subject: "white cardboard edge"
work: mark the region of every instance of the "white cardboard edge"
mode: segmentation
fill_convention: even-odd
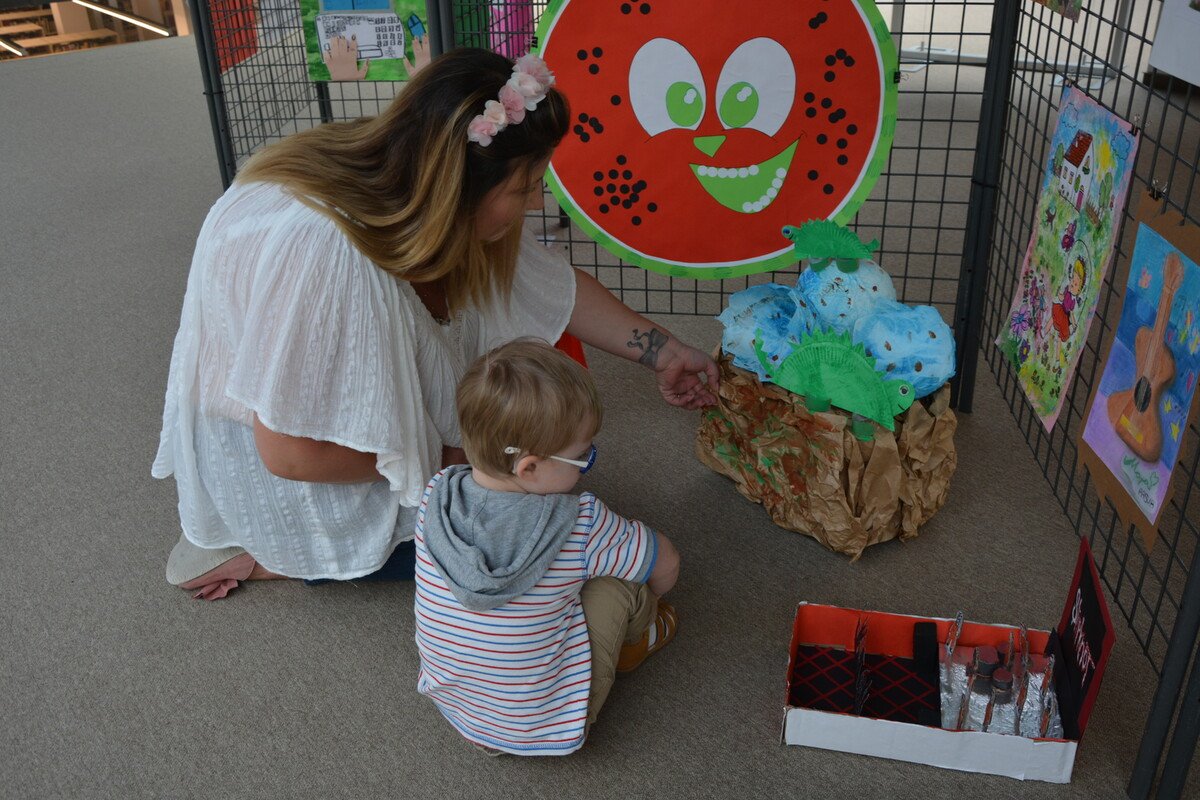
[[[1037,780],[1055,783],[1070,783],[1078,743],[1066,740],[1038,740],[1022,737],[979,732],[960,732],[920,725],[789,707],[785,717],[784,740],[787,745],[798,745],[924,764],[943,768],[1005,776],[1023,780]]]

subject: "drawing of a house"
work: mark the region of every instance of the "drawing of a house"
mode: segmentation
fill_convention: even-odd
[[[1092,135],[1081,130],[1077,132],[1068,150],[1064,155],[1060,166],[1058,188],[1059,194],[1080,211],[1084,206],[1091,188],[1093,169]]]

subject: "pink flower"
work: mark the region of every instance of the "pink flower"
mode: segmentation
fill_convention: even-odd
[[[536,109],[538,103],[545,98],[545,92],[538,80],[529,74],[514,72],[506,85],[516,91],[524,100],[524,106],[527,111],[532,111]]]
[[[489,146],[493,138],[498,132],[495,125],[482,115],[478,115],[469,123],[468,130],[468,139],[479,144],[484,147]]]
[[[517,59],[514,71],[530,75],[535,78],[544,90],[555,84],[555,77],[541,58],[531,53]]]
[[[496,128],[497,132],[503,129],[507,123],[507,116],[505,108],[498,100],[487,100],[484,111],[482,115],[484,119],[492,123]]]
[[[500,89],[499,98],[506,112],[508,124],[518,124],[522,122],[526,113],[525,102],[523,97],[512,87],[506,84]]]

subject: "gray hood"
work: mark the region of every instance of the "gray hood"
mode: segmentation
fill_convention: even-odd
[[[482,488],[474,481],[470,466],[459,465],[449,468],[431,491],[425,513],[424,538],[428,556],[458,601],[470,611],[485,611],[502,605],[524,594],[540,580],[560,552],[578,517],[579,496],[568,494],[542,495],[495,491]]]

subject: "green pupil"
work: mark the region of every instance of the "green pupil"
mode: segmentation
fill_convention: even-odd
[[[722,98],[719,109],[719,113],[723,122],[730,127],[736,128],[744,126],[754,119],[759,107],[759,97],[757,91],[747,82],[738,82],[727,89]]]
[[[698,89],[692,84],[680,81],[672,84],[667,90],[666,97],[666,106],[668,114],[674,123],[682,127],[692,127],[698,123],[703,113],[703,98]]]

